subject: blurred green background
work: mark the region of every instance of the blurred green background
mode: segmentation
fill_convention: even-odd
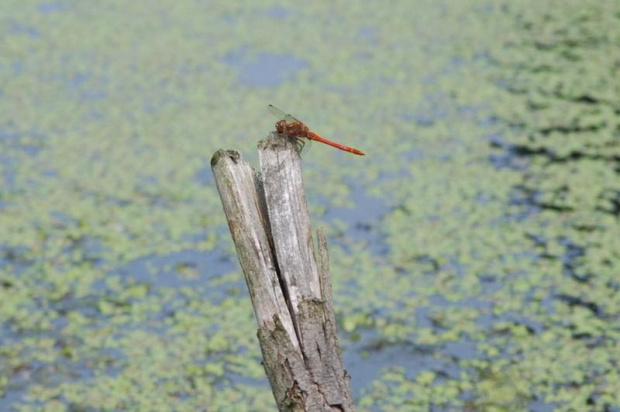
[[[256,165],[256,143],[272,130],[275,119],[265,110],[269,102],[299,117],[321,135],[366,151],[364,159],[316,143],[304,153],[304,176],[313,225],[325,227],[329,238],[335,299],[343,356],[359,411],[620,411],[620,3],[616,0],[490,0],[312,1],[59,1],[2,0],[0,8],[0,411],[271,411],[276,407],[262,367],[253,312],[209,168],[210,156],[219,148],[236,149]]]

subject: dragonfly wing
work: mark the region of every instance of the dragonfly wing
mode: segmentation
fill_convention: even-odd
[[[298,122],[300,121],[291,115],[286,113],[274,106],[270,104],[269,106],[268,104],[268,110],[276,117],[281,120],[285,120],[287,123]]]

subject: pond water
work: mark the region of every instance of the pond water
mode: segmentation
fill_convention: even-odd
[[[317,143],[304,152],[304,178],[313,225],[324,227],[328,236],[335,301],[342,351],[358,411],[620,411],[620,296],[620,178],[620,3],[613,1],[554,1],[430,0],[340,3],[159,1],[155,2],[8,1],[0,4],[2,27],[0,80],[0,410],[32,411],[157,410],[270,411],[276,407],[262,366],[252,309],[208,165],[217,148],[236,149],[256,165],[256,143],[273,129],[274,120],[265,107],[271,103],[299,117],[321,135],[367,152],[362,159]]]

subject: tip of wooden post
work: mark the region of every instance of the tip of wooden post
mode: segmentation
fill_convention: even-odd
[[[231,150],[219,149],[213,155],[210,163],[212,167],[216,166],[222,158],[227,158],[231,159],[236,164],[241,158],[241,154],[235,150]]]
[[[274,149],[279,151],[284,149],[291,148],[295,148],[293,143],[293,139],[286,137],[288,136],[278,134],[277,132],[271,132],[266,138],[259,141],[257,147],[260,151]]]

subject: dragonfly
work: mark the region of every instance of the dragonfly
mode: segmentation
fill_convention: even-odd
[[[306,125],[296,118],[291,115],[286,113],[270,104],[267,109],[280,120],[275,125],[277,133],[293,138],[304,138],[313,141],[317,141],[350,153],[363,156],[365,153],[357,149],[346,146],[326,139],[311,131]]]

